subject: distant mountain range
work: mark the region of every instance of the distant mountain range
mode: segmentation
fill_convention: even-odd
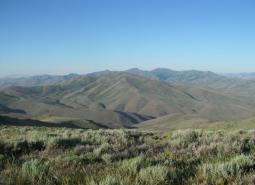
[[[80,75],[76,74],[69,74],[67,75],[62,75],[64,76],[58,75],[44,75],[28,77],[23,77],[5,78],[0,78],[0,89],[2,89],[11,86],[36,86],[49,85],[57,83],[62,81],[65,80],[71,79]]]
[[[192,124],[192,122],[202,121],[208,123],[215,121],[247,118],[255,115],[255,81],[234,77],[228,77],[211,72],[197,71],[175,71],[168,69],[161,68],[150,71],[145,71],[138,69],[131,69],[123,72],[107,71],[98,72],[85,75],[72,74],[64,76],[50,76],[50,75],[25,78],[8,79],[0,80],[0,115],[20,120],[31,120],[40,122],[66,125],[67,123],[74,127],[74,126],[86,128],[114,128],[125,127],[129,128],[134,127],[142,127],[159,125],[164,122],[164,124]]]
[[[196,86],[206,88],[223,92],[230,94],[242,95],[253,96],[255,95],[255,79],[246,79],[235,77],[228,77],[224,75],[220,75],[209,71],[199,71],[195,70],[181,71],[176,71],[169,69],[164,68],[160,68],[149,71],[141,70],[137,68],[133,68],[126,71],[125,72],[132,74],[141,76],[155,80],[159,80],[173,84],[191,86]],[[97,72],[88,75],[94,76],[98,76],[111,73],[108,69],[107,71]]]
[[[247,79],[255,79],[255,72],[251,72],[253,73],[230,73],[224,74],[225,76],[230,77],[240,78]]]

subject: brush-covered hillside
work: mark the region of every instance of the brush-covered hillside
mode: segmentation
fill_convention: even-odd
[[[191,114],[201,118],[215,121],[220,120],[242,118],[253,116],[255,112],[253,108],[255,105],[254,100],[247,97],[241,97],[227,94],[204,88],[180,85],[173,84],[136,75],[124,72],[111,72],[113,73],[96,76],[80,76],[71,79],[65,80],[53,85],[28,87],[14,86],[5,89],[0,92],[0,103],[4,109],[2,111],[5,116],[22,116],[26,118],[50,122],[65,122],[70,121],[82,123],[83,120],[87,121],[110,128],[127,127],[132,127],[136,124],[157,117],[179,113],[187,115]]]

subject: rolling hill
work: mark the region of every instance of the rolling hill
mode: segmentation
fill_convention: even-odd
[[[197,129],[216,130],[254,130],[255,128],[255,119],[254,117],[243,119],[226,120],[220,121],[211,121],[205,118],[202,118],[195,115],[173,114],[174,115],[169,115],[161,117],[158,118],[153,120],[149,120],[137,125],[138,128],[143,130],[160,131],[178,130],[181,129]]]
[[[133,68],[125,71],[127,73],[144,77],[156,80],[167,82],[171,84],[190,86],[195,86],[204,88],[214,90],[228,94],[231,94],[237,96],[245,96],[254,97],[255,93],[255,79],[251,77],[244,78],[242,74],[237,75],[217,74],[213,72],[207,71],[190,70],[182,71],[177,71],[165,68],[159,68],[149,71],[141,70],[137,68]],[[96,72],[87,75],[96,77],[107,74],[116,73],[113,71],[105,70],[107,71]],[[245,75],[247,76],[251,76],[254,74],[252,73]]]
[[[176,84],[189,85],[212,89],[226,93],[231,94],[243,96],[254,96],[255,92],[255,79],[245,79],[237,77],[229,77],[222,75],[217,74],[209,71],[199,71],[195,70],[181,71],[175,71],[170,69],[162,68],[155,69],[151,71],[145,71],[135,68],[133,69],[127,70],[127,72],[133,74],[151,78],[151,79],[155,79]]]
[[[22,116],[20,112],[12,112],[11,110],[20,110],[25,114],[27,118],[54,123],[59,122],[69,122],[76,123],[81,127],[87,127],[88,122],[108,128],[131,127],[135,126],[139,123],[158,117],[165,116],[170,116],[179,114],[187,116],[191,115],[196,118],[204,120],[213,121],[244,118],[250,117],[255,115],[255,103],[253,99],[249,97],[241,97],[202,87],[172,83],[166,80],[162,81],[163,77],[159,80],[138,75],[130,74],[130,72],[107,72],[103,74],[80,76],[72,78],[50,85],[27,87],[16,86],[5,88],[0,94],[0,103],[4,109],[10,111],[3,114],[6,116],[13,116],[17,117]]]
[[[145,130],[157,130],[161,131],[168,130],[174,130],[192,128],[201,128],[202,126],[206,127],[210,125],[210,123],[216,122],[214,121],[210,121],[209,119],[200,117],[198,115],[192,114],[186,114],[176,113],[178,114],[174,114],[163,116],[153,120],[149,120],[141,123],[142,124],[137,125],[138,128]]]

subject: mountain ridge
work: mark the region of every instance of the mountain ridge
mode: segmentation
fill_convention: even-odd
[[[16,86],[6,88],[0,92],[0,103],[11,109],[21,109],[27,113],[32,119],[51,120],[55,122],[58,120],[65,121],[78,120],[90,120],[110,128],[121,127],[132,127],[136,124],[158,117],[174,114],[184,114],[186,115],[193,114],[198,117],[214,121],[228,119],[245,118],[254,115],[253,107],[255,107],[255,102],[250,98],[236,96],[219,91],[203,87],[173,83],[166,80],[163,81],[125,72],[108,72],[103,74],[79,76],[50,85],[26,87]],[[161,69],[154,72],[157,73],[163,69]]]

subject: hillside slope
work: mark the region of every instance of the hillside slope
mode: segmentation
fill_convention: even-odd
[[[254,130],[255,128],[255,119],[254,117],[243,119],[239,119],[220,121],[211,121],[205,118],[201,118],[196,115],[172,114],[174,115],[169,115],[158,118],[153,120],[149,120],[141,123],[137,125],[138,128],[143,130],[162,131],[168,131],[182,129],[198,129],[217,130],[250,130],[250,129]]]
[[[199,71],[195,70],[181,71],[175,71],[170,69],[162,68],[155,69],[151,71],[145,71],[135,68],[133,69],[127,70],[128,73],[142,76],[163,81],[177,84],[197,86],[216,90],[230,94],[245,96],[254,96],[255,92],[255,80],[238,78],[228,77],[221,75],[208,71]]]
[[[114,128],[121,127],[131,127],[138,123],[157,117],[174,114],[182,114],[186,115],[193,114],[200,118],[208,119],[213,121],[229,119],[244,118],[255,115],[254,109],[255,105],[254,100],[246,97],[239,97],[218,92],[203,88],[180,85],[176,85],[165,82],[127,73],[121,72],[111,72],[113,73],[96,76],[80,76],[72,79],[66,80],[54,85],[30,87],[10,87],[4,90],[0,94],[0,104],[5,106],[5,110],[21,110],[32,118],[44,121],[50,121],[55,122],[59,121],[88,120],[92,121],[106,127]]]

